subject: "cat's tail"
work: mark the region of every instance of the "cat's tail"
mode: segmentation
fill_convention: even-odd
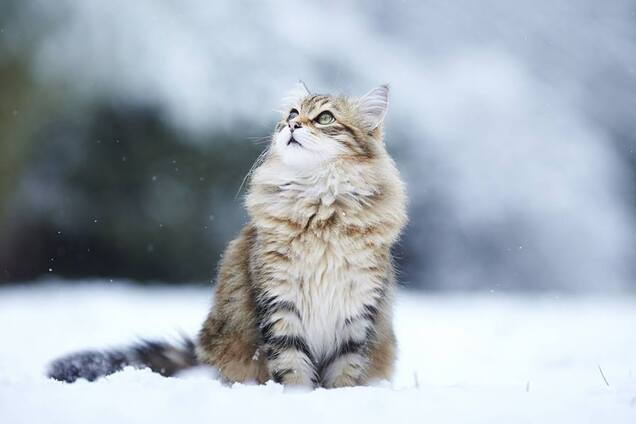
[[[128,366],[139,368],[149,368],[153,371],[166,376],[170,376],[182,370],[198,365],[198,361],[195,353],[196,347],[195,343],[189,338],[185,338],[177,343],[170,343],[162,341],[148,341],[144,340],[127,348],[101,351],[83,351],[70,354],[56,359],[49,365],[47,373],[48,377],[59,381],[72,382],[82,378],[92,382],[96,379],[119,371]]]

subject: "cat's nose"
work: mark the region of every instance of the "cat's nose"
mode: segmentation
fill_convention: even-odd
[[[298,128],[301,128],[301,124],[299,122],[295,121],[290,121],[288,124],[291,132],[293,133],[294,130]]]

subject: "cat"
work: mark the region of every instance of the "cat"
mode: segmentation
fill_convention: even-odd
[[[80,378],[92,380],[128,366],[147,367],[166,376],[199,363],[215,367],[227,382],[265,382],[271,379],[286,386],[324,387],[329,388],[364,385],[377,380],[390,379],[396,358],[396,341],[392,325],[392,315],[395,275],[391,252],[407,220],[405,187],[394,163],[385,149],[382,128],[388,105],[389,87],[383,84],[361,97],[311,94],[304,86],[285,101],[283,116],[276,126],[271,142],[249,177],[246,205],[250,220],[227,248],[220,263],[213,305],[195,342],[186,339],[183,343],[146,342],[121,350],[80,352],[58,359],[51,364],[48,374],[51,378],[70,382]]]

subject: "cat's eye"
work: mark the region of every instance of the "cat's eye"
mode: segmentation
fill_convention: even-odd
[[[332,123],[336,120],[332,113],[328,111],[324,111],[315,118],[315,122],[322,125],[327,125]]]
[[[296,109],[292,109],[289,114],[288,118],[287,119],[288,121],[295,118],[299,115],[299,113]]]

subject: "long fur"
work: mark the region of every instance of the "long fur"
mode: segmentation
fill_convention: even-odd
[[[200,333],[198,355],[202,362],[218,367],[225,378],[231,381],[255,380],[261,382],[271,378],[286,385],[337,387],[365,384],[372,380],[390,378],[395,358],[395,343],[391,315],[394,284],[394,273],[390,251],[406,221],[404,187],[393,162],[385,150],[382,134],[382,122],[386,112],[388,87],[382,86],[359,99],[320,95],[306,95],[289,105],[276,129],[268,154],[252,174],[246,204],[251,220],[227,249],[220,266],[215,303]],[[316,117],[326,110],[333,114],[335,121],[327,125],[317,124]],[[290,142],[293,128],[293,137],[300,146]]]
[[[92,382],[100,377],[117,372],[128,366],[139,368],[148,368],[165,376],[171,376],[180,371],[198,364],[195,352],[195,344],[192,340],[185,338],[180,343],[170,343],[163,341],[152,341],[144,340],[132,346],[126,348],[103,351],[84,351],[71,354],[57,359],[50,364],[47,373],[48,377],[61,381],[72,382],[82,378]]]
[[[146,366],[167,376],[198,363],[215,366],[226,381],[256,381],[262,383],[271,379],[286,385],[337,387],[367,384],[376,379],[390,379],[394,365],[396,344],[392,326],[392,310],[395,281],[391,250],[406,222],[406,190],[384,144],[382,126],[388,103],[388,86],[380,86],[361,98],[310,94],[306,91],[288,101],[270,145],[248,174],[249,186],[245,203],[251,220],[229,245],[219,266],[214,304],[203,325],[196,343],[188,342],[178,346],[150,341],[128,349],[103,352],[84,352],[59,359],[51,365],[49,376],[69,382],[81,377],[91,380],[129,366]]]

